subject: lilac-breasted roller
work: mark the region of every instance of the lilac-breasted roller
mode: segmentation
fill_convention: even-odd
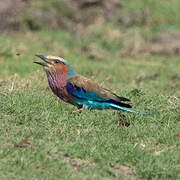
[[[49,85],[54,94],[64,101],[71,104],[83,109],[110,109],[121,110],[135,113],[139,113],[135,111],[127,108],[131,108],[131,105],[123,102],[125,102],[131,101],[127,98],[118,96],[114,93],[109,90],[102,87],[100,85],[93,81],[87,78],[76,73],[69,63],[61,57],[52,56],[34,55],[42,59],[45,62],[33,62],[43,66],[46,73]]]

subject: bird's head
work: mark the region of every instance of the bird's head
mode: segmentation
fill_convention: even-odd
[[[38,55],[34,55],[36,56],[43,60],[45,62],[39,62],[35,61],[34,63],[38,64],[43,66],[45,71],[46,71],[47,74],[55,74],[53,73],[67,74],[67,78],[69,78],[77,74],[76,73],[74,70],[73,70],[71,66],[67,61],[60,57],[54,56],[48,56]]]

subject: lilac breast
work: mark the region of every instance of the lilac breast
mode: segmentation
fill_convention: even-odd
[[[49,85],[54,94],[58,96],[61,99],[66,102],[69,102],[71,98],[68,95],[68,93],[65,87],[66,85],[66,75],[62,73],[48,73],[47,76]]]

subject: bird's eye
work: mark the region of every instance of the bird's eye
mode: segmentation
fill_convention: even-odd
[[[57,60],[53,61],[57,64],[60,62]]]

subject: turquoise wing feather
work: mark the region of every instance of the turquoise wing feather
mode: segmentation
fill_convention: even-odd
[[[121,102],[124,101],[130,101],[129,99],[122,97],[120,97],[113,93],[108,90],[101,87],[96,83],[93,81],[86,78],[82,76],[77,76],[68,80],[67,84],[66,85],[66,90],[74,97],[73,100],[73,104],[77,104],[79,106],[95,109],[117,109],[126,111],[131,112],[136,112],[126,108],[131,108],[131,105]]]

